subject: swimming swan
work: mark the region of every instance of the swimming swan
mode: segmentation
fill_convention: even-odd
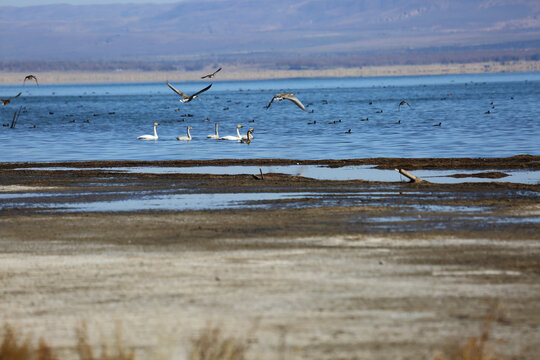
[[[250,144],[253,137],[252,133],[254,130],[254,128],[251,128],[247,131],[247,135],[246,135],[239,140],[237,141],[244,143]]]
[[[156,130],[156,126],[160,125],[158,124],[160,123],[154,123],[153,129],[154,131],[154,135],[143,135],[138,137],[137,139],[142,140],[157,140],[158,138],[158,136]]]
[[[175,139],[182,141],[191,141],[192,139],[191,135],[190,134],[190,130],[193,129],[191,126],[188,126],[187,129],[187,136],[178,137]]]
[[[218,123],[215,123],[215,134],[211,134],[206,137],[208,138],[215,139],[219,139],[218,128]]]
[[[235,136],[228,136],[217,138],[220,140],[227,140],[236,141],[241,140],[242,137],[239,132],[239,128],[242,128],[243,126],[239,124],[236,128],[237,135]]]

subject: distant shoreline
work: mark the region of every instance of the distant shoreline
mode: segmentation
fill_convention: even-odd
[[[224,70],[211,81],[250,80],[281,79],[292,78],[329,78],[352,77],[380,77],[461,74],[532,72],[540,72],[540,61],[514,61],[512,62],[486,62],[455,64],[402,65],[382,66],[370,66],[351,68],[340,68],[317,70],[275,70],[248,68],[237,65],[223,65]],[[195,71],[153,71],[120,70],[116,71],[93,72],[73,71],[21,72],[0,72],[0,84],[20,84],[26,75],[30,73],[37,75],[42,84],[102,83],[140,82],[189,81],[201,80],[201,75],[205,74],[207,70]]]

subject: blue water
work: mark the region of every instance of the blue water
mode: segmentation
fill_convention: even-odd
[[[155,160],[245,158],[329,159],[387,157],[503,157],[521,154],[540,154],[540,119],[538,107],[540,96],[540,73],[519,73],[515,74],[497,74],[376,78],[300,79],[253,81],[215,81],[212,88],[190,103],[182,104],[174,93],[163,83],[147,83],[52,85],[0,85],[0,98],[7,98],[22,90],[23,95],[7,106],[0,106],[0,123],[10,123],[14,111],[20,107],[24,108],[15,129],[0,127],[0,162],[32,162],[78,160]],[[250,145],[240,143],[207,139],[207,134],[214,134],[214,122],[219,122],[220,135],[234,135],[236,123],[244,125],[243,132],[253,126],[255,138]],[[308,112],[304,112],[288,101],[274,102],[269,109],[264,109],[274,94],[282,91],[293,91],[307,107]],[[205,87],[205,82],[173,82],[174,86],[188,94]],[[151,134],[153,122],[159,122],[157,142],[136,140],[139,135]],[[187,125],[191,125],[193,140],[187,143],[175,140],[176,136],[184,136]],[[404,99],[413,107],[402,106],[398,112],[398,103]]]

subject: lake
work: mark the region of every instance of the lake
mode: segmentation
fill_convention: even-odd
[[[0,162],[82,161],[87,160],[164,160],[241,158],[331,159],[387,157],[502,157],[524,154],[538,155],[540,151],[540,121],[538,107],[540,96],[540,73],[516,73],[510,74],[448,75],[434,76],[321,79],[294,79],[251,81],[216,81],[210,89],[188,104],[178,102],[179,97],[163,83],[81,84],[58,85],[50,84],[0,85],[0,98],[7,98],[22,91],[22,95],[0,109],[0,123],[10,124],[14,112],[22,106],[22,112],[14,129],[4,126],[0,128]],[[252,127],[255,137],[251,144],[207,139],[207,135],[213,134],[216,121],[221,136],[234,135],[236,124],[243,124],[242,134]],[[304,112],[289,101],[274,102],[269,109],[264,109],[275,93],[292,91],[308,109]],[[172,82],[175,87],[189,94],[196,92],[210,83],[202,82]],[[153,122],[159,122],[157,141],[136,140],[138,136],[152,133]],[[191,142],[176,141],[176,136],[184,136],[188,125],[193,126]],[[409,105],[397,106],[404,99]]]

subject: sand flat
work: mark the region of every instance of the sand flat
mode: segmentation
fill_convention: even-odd
[[[156,353],[164,353],[164,359],[183,359],[190,346],[190,339],[210,324],[220,326],[225,333],[251,338],[250,358],[342,359],[432,358],[434,352],[465,343],[471,336],[480,336],[486,315],[494,315],[488,347],[503,358],[535,359],[540,349],[538,337],[540,289],[540,222],[531,210],[537,207],[539,185],[462,183],[453,185],[400,183],[391,184],[356,181],[323,181],[268,173],[262,181],[248,175],[229,176],[180,174],[113,173],[105,169],[80,172],[22,169],[14,163],[1,168],[0,186],[58,187],[59,197],[34,196],[18,200],[0,198],[0,309],[4,320],[24,331],[45,337],[63,359],[74,358],[75,328],[85,321],[93,344],[98,347],[103,338],[113,339],[116,327],[121,323],[124,345],[137,350],[138,359],[154,359]],[[224,210],[176,211],[64,211],[63,207],[90,201],[117,199],[119,187],[134,201],[171,188],[173,184],[178,187],[172,193],[193,189],[197,192],[218,194],[225,191],[252,191],[257,209],[250,206]],[[256,201],[258,192],[304,191],[321,195],[305,200]],[[338,194],[342,188],[374,196],[352,207],[349,197]]]

